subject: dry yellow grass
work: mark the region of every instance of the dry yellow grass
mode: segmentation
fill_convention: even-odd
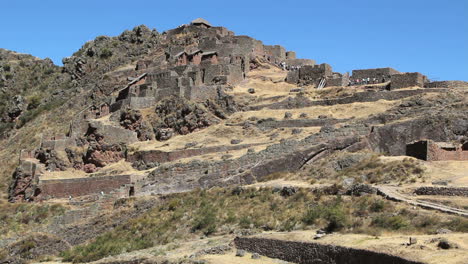
[[[354,117],[357,118],[362,118],[367,117],[372,114],[376,114],[384,112],[400,103],[400,101],[394,101],[378,100],[380,101],[372,102],[358,103],[344,104],[328,106],[317,106],[294,109],[278,109],[280,110],[264,109],[256,111],[237,112],[231,116],[231,122],[240,122],[254,116],[258,118],[276,118],[280,121],[284,116],[285,112],[289,112],[292,113],[294,118],[298,118],[301,113],[305,113],[308,114],[309,118],[316,118],[320,115],[327,115],[327,116],[341,119]]]
[[[244,257],[239,257],[235,256],[235,252],[233,251],[227,253],[223,255],[206,255],[200,258],[208,263],[217,264],[273,264],[277,264],[281,263],[283,264],[290,263],[276,259],[274,259],[263,256],[262,255],[260,259],[253,259],[251,258],[252,254],[248,253],[246,253]]]
[[[408,187],[413,187],[425,185],[429,185],[435,181],[449,181],[449,185],[460,187],[461,186],[468,186],[468,161],[426,161],[418,160],[424,169],[425,170],[424,175],[425,183],[420,182],[412,184],[406,185]],[[379,158],[383,161],[389,161],[402,160],[406,158],[417,160],[417,159],[411,157],[403,156],[394,156],[390,157],[382,156]]]

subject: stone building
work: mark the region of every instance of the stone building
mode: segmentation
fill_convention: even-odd
[[[424,87],[424,86],[427,81],[427,77],[417,72],[413,72],[415,73],[409,73],[395,74],[391,76],[390,81],[391,79],[390,89],[396,89],[410,87]]]
[[[428,161],[454,160],[468,160],[468,141],[463,144],[457,144],[442,142],[435,142],[431,140],[421,140],[407,144],[406,149],[406,155],[409,156]]]
[[[191,26],[192,25],[205,28],[210,28],[212,27],[210,23],[206,20],[202,18],[198,18],[194,20],[191,22]]]
[[[326,87],[337,86],[341,87],[345,87],[349,85],[350,81],[350,78],[349,73],[342,74],[340,73],[333,73],[333,75],[332,77],[327,79],[326,82]]]
[[[358,70],[354,70],[353,69],[351,79],[356,80],[360,79],[360,80],[368,78],[372,80],[372,79],[376,79],[380,82],[385,82],[390,81],[390,77],[393,75],[401,73],[400,72],[392,68],[386,67],[388,68],[363,69]]]
[[[331,66],[325,63],[318,65],[308,65],[302,66],[299,70],[293,71],[288,72],[286,80],[289,83],[297,84],[302,85],[313,85],[318,86],[319,82],[323,79],[333,78],[333,74]]]

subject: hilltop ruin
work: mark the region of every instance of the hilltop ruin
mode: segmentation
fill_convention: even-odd
[[[113,71],[109,78],[126,79],[127,85],[116,87],[99,102],[89,105],[75,116],[66,135],[45,136],[37,150],[23,151],[10,190],[10,201],[33,201],[57,198],[73,198],[83,196],[93,196],[112,195],[116,198],[136,195],[169,193],[219,185],[246,184],[252,183],[274,172],[298,170],[306,164],[338,149],[362,149],[383,150],[393,143],[381,139],[379,135],[385,128],[366,127],[360,122],[337,130],[325,131],[327,127],[352,121],[352,119],[323,119],[311,120],[306,117],[295,120],[273,121],[257,123],[262,129],[284,127],[322,127],[321,133],[310,136],[297,142],[282,142],[259,153],[250,152],[239,158],[222,161],[178,164],[172,165],[168,168],[159,165],[211,153],[248,149],[262,144],[243,144],[223,145],[200,148],[189,147],[167,152],[159,150],[129,151],[128,146],[140,142],[165,141],[178,134],[185,135],[218,123],[234,112],[249,110],[294,108],[386,100],[395,100],[425,93],[444,93],[440,82],[432,83],[421,73],[403,73],[391,68],[355,70],[351,74],[333,72],[332,67],[325,63],[316,65],[314,60],[296,58],[296,53],[278,45],[270,46],[247,36],[237,36],[226,28],[213,26],[205,20],[197,19],[188,24],[156,35],[157,42],[148,56],[135,62],[133,68]],[[249,72],[263,68],[273,68],[284,74],[285,78],[277,81],[298,87],[299,94],[303,86],[318,90],[328,87],[342,87],[346,89],[364,88],[373,90],[359,92],[350,97],[339,97],[326,100],[311,100],[301,97],[288,97],[286,101],[254,106],[241,105],[231,94],[234,88],[248,81]],[[96,177],[87,176],[121,160],[126,160],[139,170],[153,169],[148,173],[126,174],[115,174]],[[66,68],[78,79],[83,78],[87,65],[82,59],[66,58]],[[43,174],[71,170],[82,171],[71,178],[43,178]],[[156,121],[142,114],[141,110],[155,108],[167,119]],[[407,144],[409,140],[426,140],[417,136],[421,132],[413,132],[403,144]],[[163,180],[168,178],[177,178],[179,183]],[[141,35],[144,29],[139,28],[137,33]],[[405,154],[400,150],[392,155]],[[174,113],[172,121],[166,118]],[[95,51],[88,50],[88,57]],[[432,130],[421,126],[420,130]],[[447,139],[457,138],[450,134]],[[429,139],[434,136],[427,133]],[[348,130],[353,132],[346,136]]]

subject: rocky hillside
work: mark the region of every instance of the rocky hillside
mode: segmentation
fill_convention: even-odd
[[[270,46],[247,36],[237,36],[226,28],[212,26],[202,18],[163,33],[139,26],[116,37],[99,36],[63,61],[63,68],[25,54],[0,50],[0,161],[1,212],[0,263],[24,263],[36,261],[120,263],[248,263],[244,250],[267,263],[276,261],[267,256],[302,264],[289,250],[293,247],[317,247],[315,257],[342,263],[326,247],[337,246],[335,252],[358,252],[354,263],[364,263],[374,258],[391,263],[438,263],[448,249],[453,257],[446,263],[454,263],[466,257],[468,222],[468,83],[460,81],[430,82],[422,73],[403,73],[390,68],[354,70],[351,74],[334,72],[330,65],[296,57],[295,53],[278,45]],[[269,245],[276,247],[282,254],[272,253]],[[386,242],[372,244],[376,237]],[[308,242],[288,244],[285,240]]]

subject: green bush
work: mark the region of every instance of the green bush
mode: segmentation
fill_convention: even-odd
[[[208,204],[204,204],[206,205],[203,205],[195,219],[194,218],[193,224],[192,231],[202,230],[205,235],[209,235],[215,232],[216,230],[216,225],[217,221],[216,212],[215,208]]]
[[[314,206],[307,210],[305,214],[302,219],[303,222],[308,225],[315,224],[318,219],[324,219],[327,223],[326,229],[330,232],[339,230],[343,228],[348,225],[349,221],[347,213],[345,211],[341,197],[337,197],[336,199],[331,202],[325,204]]]
[[[408,222],[403,216],[399,215],[379,215],[372,220],[372,225],[377,227],[394,230],[398,230],[409,227],[409,223]]]
[[[102,59],[106,59],[112,56],[113,54],[114,53],[110,50],[106,48],[105,48],[101,50],[100,57]]]

